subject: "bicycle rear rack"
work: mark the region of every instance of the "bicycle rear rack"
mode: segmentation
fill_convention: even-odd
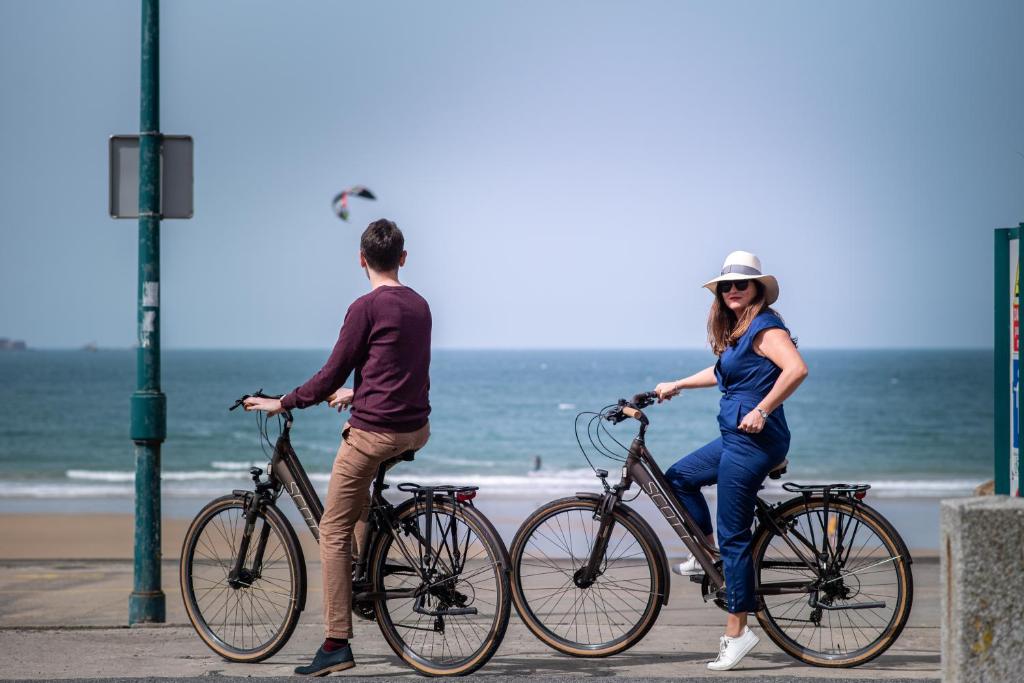
[[[424,503],[426,520],[421,563],[422,576],[428,581],[432,581],[439,557],[434,557],[432,534],[433,526],[434,504],[436,498],[449,497],[453,500],[448,531],[444,530],[446,536],[450,530],[452,543],[449,550],[456,577],[460,569],[460,553],[458,537],[456,511],[458,504],[472,505],[471,501],[475,497],[479,487],[450,485],[422,486],[412,483],[401,483],[396,487],[399,491],[413,494],[417,504]],[[426,593],[420,593],[415,600],[413,611],[420,614],[435,617],[477,614],[477,607],[447,607],[432,609],[425,607]]]
[[[793,493],[799,493],[804,495],[805,497],[815,493],[820,493],[825,497],[835,494],[856,498],[858,500],[863,500],[867,492],[872,486],[868,484],[848,484],[844,483],[803,485],[787,482],[782,485],[783,490]]]
[[[436,496],[450,496],[460,503],[469,503],[475,496],[480,487],[474,486],[440,485],[436,486],[422,486],[412,483],[401,483],[396,487],[400,492],[411,493],[418,499],[422,498],[431,499]]]

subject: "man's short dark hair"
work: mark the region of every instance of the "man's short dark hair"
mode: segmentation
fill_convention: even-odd
[[[362,235],[360,242],[360,249],[369,267],[378,272],[387,272],[397,269],[404,249],[404,236],[395,222],[385,219],[380,219],[370,223]]]

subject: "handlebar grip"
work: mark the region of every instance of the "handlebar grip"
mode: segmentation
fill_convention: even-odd
[[[628,406],[622,407],[622,413],[634,419],[640,420],[642,413],[638,410]]]

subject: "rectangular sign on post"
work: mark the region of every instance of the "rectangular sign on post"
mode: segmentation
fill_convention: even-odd
[[[193,139],[189,136],[163,135],[161,155],[161,218],[186,219],[193,217]],[[110,178],[109,211],[112,218],[138,218],[138,191],[139,135],[114,135],[109,138],[109,164]]]
[[[1011,350],[1010,354],[1011,370],[1010,382],[1011,424],[1009,464],[1009,491],[1011,495],[1020,495],[1020,470],[1019,466],[1020,450],[1019,371],[1020,356],[1019,351],[1019,342],[1020,262],[1019,258],[1020,236],[1009,240],[1009,266],[1010,280],[1008,284],[1011,318],[1010,334],[1011,340]]]

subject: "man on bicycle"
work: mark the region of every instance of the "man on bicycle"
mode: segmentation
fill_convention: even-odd
[[[304,408],[327,400],[332,408],[352,407],[332,470],[319,531],[323,579],[325,640],[309,665],[295,668],[297,674],[320,676],[355,667],[349,640],[352,636],[352,575],[353,537],[359,540],[366,517],[369,488],[380,464],[406,451],[421,449],[428,440],[430,339],[432,321],[428,304],[419,294],[399,281],[398,271],[406,259],[403,234],[394,222],[382,218],[370,224],[361,236],[359,262],[370,282],[371,291],[355,300],[349,307],[332,353],[323,367],[305,383],[279,399],[251,398],[245,400],[245,410],[266,410],[270,416],[287,409]],[[354,371],[354,389],[340,388]]]

